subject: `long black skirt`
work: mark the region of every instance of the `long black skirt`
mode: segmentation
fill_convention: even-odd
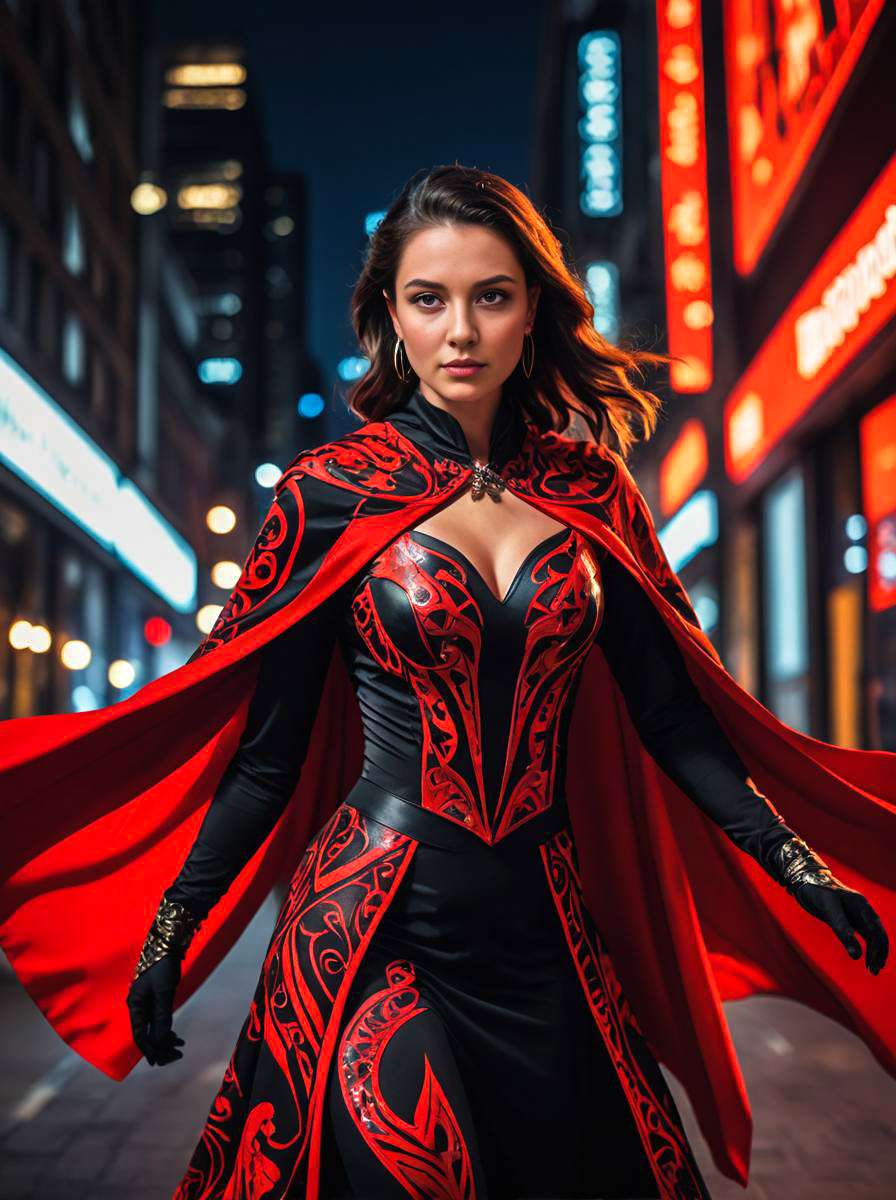
[[[455,1137],[457,1194],[497,1200],[514,1197],[658,1197],[660,1192],[619,1079],[596,1023],[570,951],[538,846],[486,845],[471,837],[463,852],[421,844],[373,936],[348,995],[328,1083],[328,1114],[322,1150],[322,1197],[341,1195],[350,1176],[351,1194],[381,1197],[412,1195],[446,1168],[408,1149],[420,1139],[401,1135],[437,1110],[434,1094],[442,1106],[440,1138]],[[365,1121],[381,1135],[367,1136]],[[390,1125],[394,1136],[381,1136]]]

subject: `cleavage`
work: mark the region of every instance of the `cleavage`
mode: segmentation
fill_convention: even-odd
[[[519,579],[521,572],[536,551],[562,532],[568,532],[568,526],[550,519],[526,502],[505,491],[498,503],[519,510],[519,518],[503,513],[486,534],[470,544],[469,524],[478,525],[484,531],[485,522],[479,512],[473,513],[473,505],[496,504],[488,496],[462,504],[466,492],[436,515],[436,520],[429,519],[410,531],[411,536],[419,533],[432,538],[457,554],[475,571],[481,583],[498,604],[505,604]],[[502,572],[503,579],[498,580],[495,560],[483,561],[483,544],[515,540],[522,525],[530,532],[523,550],[513,554],[513,569]],[[459,505],[462,509],[447,520],[439,520],[443,513],[447,514]],[[470,521],[466,530],[456,518],[469,515]]]

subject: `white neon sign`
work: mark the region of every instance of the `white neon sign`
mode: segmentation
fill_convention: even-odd
[[[195,609],[198,560],[193,549],[159,513],[132,482],[122,476],[116,464],[7,353],[0,348],[0,460],[27,483],[118,558],[173,607],[186,613]]]
[[[812,380],[850,333],[857,328],[863,314],[868,311],[873,301],[883,296],[896,271],[896,204],[887,206],[884,220],[879,226],[872,240],[862,246],[849,264],[837,274],[822,294],[821,302],[796,318],[794,326],[797,370],[803,378]]]

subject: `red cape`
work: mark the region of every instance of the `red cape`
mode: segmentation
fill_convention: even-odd
[[[327,445],[299,454],[278,482],[273,503],[242,574],[215,627],[190,661],[117,704],[86,713],[24,718],[0,724],[3,837],[0,897],[0,941],[20,980],[60,1036],[88,1062],[120,1081],[142,1057],[132,1040],[125,1000],[136,959],[162,892],[178,872],[240,737],[254,684],[260,647],[313,610],[404,530],[416,525],[468,482],[470,470],[443,458],[434,463],[386,420],[369,424]],[[595,644],[585,664],[570,727],[567,771],[568,797],[586,897],[650,1047],[686,1089],[719,1170],[746,1184],[752,1125],[748,1099],[720,1001],[776,992],[809,1005],[855,1032],[887,1070],[896,1075],[893,964],[875,978],[848,955],[833,933],[808,914],[674,785],[643,748],[603,654]],[[865,894],[890,930],[895,929],[896,754],[837,747],[786,726],[727,674],[660,547],[646,502],[621,458],[609,449],[528,427],[522,451],[502,472],[510,490],[607,549],[635,576],[675,637],[690,674],[761,791],[843,882]],[[178,1002],[193,994],[237,939],[276,880],[290,877],[311,837],[342,801],[361,771],[362,732],[356,696],[340,654],[333,654],[302,775],[285,815],[196,935],[185,961]]]

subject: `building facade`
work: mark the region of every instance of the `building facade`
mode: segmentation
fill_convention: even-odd
[[[739,681],[782,719],[813,736],[843,745],[896,750],[896,334],[893,273],[896,262],[896,181],[891,124],[879,117],[891,107],[895,11],[878,0],[846,6],[661,2],[629,9],[640,14],[643,41],[655,47],[655,67],[643,73],[644,121],[622,131],[637,150],[649,130],[652,196],[643,208],[660,241],[653,305],[673,356],[662,421],[653,437],[639,448],[631,463],[656,515],[662,540],[726,666]],[[618,13],[612,4],[571,4],[562,7],[567,41],[611,29]],[[650,317],[627,308],[623,279],[621,328],[645,330]],[[636,37],[630,53],[647,62]],[[567,74],[580,69],[567,54]]]
[[[206,430],[198,428],[191,399],[161,388],[148,406],[140,381],[140,232],[130,198],[137,178],[136,91],[137,39],[132,5],[117,2],[47,5],[35,0],[0,5],[0,568],[0,718],[88,709],[116,701],[182,660],[196,644],[197,583],[204,531],[201,495],[210,488]],[[175,487],[160,465],[171,458],[165,428],[176,429],[187,474]]]

